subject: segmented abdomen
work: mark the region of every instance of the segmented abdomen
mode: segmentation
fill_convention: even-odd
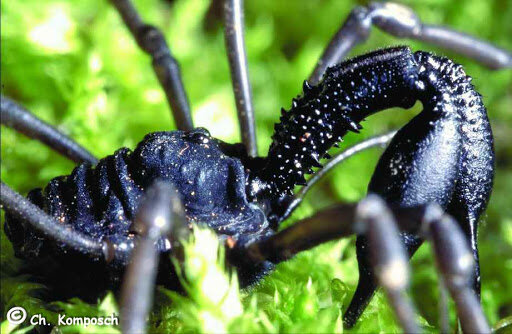
[[[29,199],[55,218],[58,223],[70,225],[77,232],[99,241],[106,240],[119,247],[129,251],[134,245],[133,237],[129,232],[130,225],[135,217],[139,204],[146,189],[157,179],[173,184],[184,207],[188,223],[199,223],[209,226],[220,234],[236,237],[243,235],[258,235],[266,233],[268,226],[264,215],[260,208],[248,202],[245,191],[245,170],[240,160],[226,155],[218,142],[204,129],[199,128],[188,132],[180,131],[150,133],[142,140],[133,152],[124,148],[103,159],[94,167],[84,164],[76,167],[70,175],[54,178],[44,190],[36,189],[30,192]],[[22,257],[37,257],[40,253],[51,254],[44,245],[55,245],[50,236],[46,238],[39,235],[23,222],[7,218],[6,233],[11,240],[18,255]],[[162,238],[159,245],[162,250],[167,249]]]
[[[58,223],[71,225],[73,229],[99,241],[105,238],[112,238],[119,242],[119,238],[128,240],[128,230],[134,215],[138,202],[144,191],[146,180],[140,175],[135,167],[131,158],[132,151],[123,147],[113,154],[99,161],[98,165],[94,168],[87,164],[82,164],[75,168],[70,175],[57,177],[51,180],[44,190],[39,188],[31,191],[28,196],[30,200],[56,219]],[[7,217],[6,222],[6,232],[13,243],[17,255],[24,257],[38,257],[47,251],[47,241],[42,238],[23,222]]]

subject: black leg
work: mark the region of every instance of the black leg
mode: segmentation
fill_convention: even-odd
[[[137,12],[130,0],[109,0],[117,9],[126,25],[132,34],[140,48],[152,57],[152,64],[155,72],[163,88],[171,107],[176,124],[178,129],[189,131],[193,129],[193,124],[188,101],[182,81],[178,63],[172,55],[163,35],[156,27],[144,23]]]
[[[475,263],[473,276],[472,279],[472,286],[478,297],[480,298],[481,287],[480,276],[480,271],[479,256],[477,240],[478,235],[477,233],[478,221],[477,217],[481,215],[482,208],[475,203],[469,202],[469,203],[462,201],[460,195],[452,200],[447,210],[458,222],[468,241],[468,245],[472,252]],[[459,192],[456,194],[460,194],[463,192]]]
[[[447,215],[445,215],[439,207],[433,206],[426,210],[424,221],[425,223],[424,230],[426,235],[432,243],[438,269],[442,276],[443,281],[454,300],[462,329],[466,333],[491,333],[491,329],[481,308],[477,294],[473,291],[472,282],[474,275],[475,263],[471,249],[468,245],[468,241],[464,233],[457,222]]]
[[[448,297],[448,293],[445,285],[443,281],[439,279],[439,291],[440,295],[439,306],[439,323],[440,333],[451,333],[449,320]]]
[[[369,138],[358,143],[333,156],[324,166],[318,166],[321,168],[307,181],[307,185],[300,189],[291,201],[286,210],[279,220],[283,221],[289,217],[300,204],[310,189],[319,181],[332,169],[344,161],[358,153],[374,147],[387,145],[396,133],[396,131],[392,131],[387,133]]]
[[[400,235],[394,217],[382,199],[375,195],[370,195],[358,204],[356,220],[364,224],[366,229],[366,235],[369,241],[373,269],[381,286],[383,287],[388,299],[392,306],[402,327],[406,333],[420,333],[420,330],[415,320],[416,316],[415,308],[406,294],[409,284],[409,272],[408,255],[401,240]]]
[[[447,286],[457,306],[457,311],[465,332],[473,333],[488,332],[489,328],[478,299],[479,295],[473,285],[475,273],[478,269],[467,235],[453,218],[443,213],[442,209],[435,205],[431,205],[416,209],[419,215],[416,219],[409,211],[395,211],[399,222],[410,219],[416,220],[422,224],[420,229],[416,229],[417,224],[413,224],[414,228],[403,229],[402,237],[407,249],[410,258],[423,242],[424,237],[430,239],[434,245],[440,273],[443,277],[443,285]],[[372,256],[371,247],[367,236],[359,236],[357,241],[359,269],[360,276],[357,288],[351,303],[344,316],[344,322],[347,327],[352,327],[363,312],[374,293],[377,287],[376,274],[370,262]],[[446,315],[441,315],[442,327],[447,328]],[[417,236],[414,240],[410,241],[412,236]],[[464,268],[458,268],[463,264]],[[439,303],[444,304],[443,299]]]
[[[461,54],[473,59],[492,69],[512,68],[512,53],[469,35],[440,26],[423,24],[410,8],[400,4],[389,2],[375,2],[366,7],[357,7],[353,9],[342,26],[333,37],[324,51],[310,77],[309,82],[314,85],[319,82],[327,68],[342,61],[353,47],[367,40],[373,25],[394,36],[402,38],[408,38],[427,42]]]
[[[244,257],[258,263],[268,260],[275,263],[289,259],[299,252],[312,248],[322,243],[354,234],[365,235],[369,246],[369,260],[375,276],[375,282],[369,281],[376,287],[378,282],[384,289],[404,329],[408,332],[419,332],[413,329],[414,309],[403,293],[408,283],[407,274],[407,259],[410,255],[405,252],[395,225],[403,233],[425,237],[432,240],[440,272],[456,304],[459,317],[464,324],[464,330],[468,332],[488,332],[489,328],[477,297],[471,289],[469,282],[473,272],[473,259],[466,238],[457,223],[447,215],[436,205],[420,206],[405,208],[386,208],[384,202],[374,195],[370,195],[358,204],[345,204],[332,207],[319,212],[261,241],[235,247],[234,252],[239,252],[244,255],[237,254],[238,258]],[[344,316],[344,321],[347,327],[353,325],[364,308],[360,306],[354,311],[347,310]],[[372,295],[375,289],[367,289]]]
[[[5,125],[31,138],[38,140],[57,152],[75,162],[80,163],[86,162],[95,165],[98,161],[90,152],[61,132],[37,117],[12,100],[2,95],[1,98],[1,124]]]
[[[253,261],[260,262],[267,260],[277,263],[290,259],[299,252],[307,250],[326,242],[343,238],[356,234],[364,234],[366,231],[364,224],[358,224],[356,217],[358,207],[356,203],[348,203],[344,204],[338,204],[317,212],[313,215],[297,222],[291,226],[270,236],[262,241],[240,245],[234,251],[241,251],[248,254],[247,256]],[[396,223],[400,231],[410,233],[418,233],[421,229],[421,225],[424,209],[423,205],[406,208],[390,208],[396,218]]]
[[[372,266],[377,273],[378,281],[382,284],[403,328],[408,332],[420,332],[415,322],[415,313],[413,305],[405,295],[409,283],[408,276],[408,258],[400,239],[396,223],[403,229],[419,229],[421,223],[413,209],[394,210],[399,220],[395,221],[387,206],[378,196],[370,195],[358,204],[343,204],[318,212],[313,216],[298,222],[292,226],[262,241],[242,246],[234,251],[242,252],[243,256],[238,253],[237,258],[248,258],[255,262],[259,263],[267,260],[276,263],[289,259],[299,252],[311,248],[327,241],[349,236],[355,233],[364,234],[368,237],[370,243],[375,250],[372,254]]]
[[[6,185],[5,183],[1,182],[0,199],[1,206],[8,214],[21,221],[25,221],[38,231],[51,238],[68,246],[69,248],[97,259],[102,258],[110,260],[119,255],[112,250],[106,242],[99,242],[68,228],[64,225],[60,224],[57,220],[47,214],[38,207]]]
[[[245,257],[246,252],[248,258],[257,263],[267,260],[272,262],[277,263],[290,259],[299,252],[312,248],[325,242],[342,238],[347,237],[356,233],[355,218],[356,205],[352,203],[339,205],[317,212],[312,216],[302,220],[287,228],[261,241],[252,243],[247,245],[237,245],[243,248],[234,248],[234,252],[240,252],[244,254],[241,258]]]
[[[244,37],[243,0],[225,0],[224,7],[224,15],[225,25],[224,29],[226,46],[234,92],[243,143],[249,156],[253,157],[257,157],[257,146],[254,119],[254,113],[251,92],[251,87],[249,79]]]
[[[159,255],[162,250],[169,250],[174,252],[178,246],[177,240],[183,237],[189,231],[185,223],[183,207],[174,187],[167,183],[158,181],[149,188],[137,212],[131,231],[139,236],[138,241],[125,274],[121,294],[121,327],[123,332],[130,333],[146,333],[146,320],[152,305],[153,295],[157,271],[159,267]]]
[[[377,278],[373,270],[371,263],[371,255],[368,238],[363,235],[359,235],[356,240],[356,245],[359,274],[359,281],[351,301],[344,315],[344,325],[350,328],[355,325],[355,324],[370,302],[378,287]],[[412,236],[412,234],[402,233],[401,236],[402,242],[405,246],[409,258],[412,256],[423,242],[420,238]]]

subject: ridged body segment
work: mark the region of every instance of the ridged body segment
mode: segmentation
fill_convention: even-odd
[[[134,245],[134,236],[129,230],[145,191],[156,179],[170,182],[176,187],[178,196],[183,202],[188,222],[204,224],[214,229],[221,235],[239,235],[264,233],[268,226],[263,212],[256,205],[248,203],[245,192],[245,172],[240,160],[224,155],[217,140],[210,137],[209,133],[203,129],[197,129],[190,132],[177,131],[153,133],[146,136],[133,152],[126,148],[119,149],[112,155],[100,160],[94,168],[89,165],[83,164],[75,168],[70,175],[54,178],[43,190],[37,189],[30,192],[29,199],[42,208],[60,223],[69,225],[75,230],[99,241],[108,240],[116,247],[132,249]],[[35,258],[55,252],[54,245],[51,241],[45,240],[31,230],[29,226],[8,217],[5,226],[7,234],[13,243],[17,255],[26,258]],[[160,250],[165,250],[165,242],[160,242]]]

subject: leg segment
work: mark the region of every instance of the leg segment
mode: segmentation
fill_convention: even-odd
[[[398,232],[425,237],[432,241],[439,270],[456,304],[459,317],[464,324],[464,331],[471,332],[485,333],[490,331],[477,297],[471,290],[469,283],[473,271],[472,267],[474,263],[464,234],[456,222],[442,211],[438,205],[419,206],[406,208],[392,207],[386,209],[386,204],[376,195],[370,195],[358,204],[343,204],[318,212],[313,216],[300,221],[262,241],[237,246],[231,250],[238,257],[259,263],[267,260],[276,263],[289,259],[299,252],[312,248],[324,242],[348,236],[354,233],[367,236],[370,255],[369,260],[377,281],[384,289],[405,331],[415,333],[420,332],[414,322],[414,308],[404,294],[408,284],[408,255],[403,248]],[[345,325],[350,326],[357,318],[352,318],[354,314],[344,313]],[[341,216],[344,223],[338,222]]]
[[[402,38],[408,38],[427,42],[464,55],[475,60],[492,69],[512,68],[512,53],[497,47],[489,43],[463,33],[455,31],[445,27],[423,24],[413,11],[409,8],[400,4],[389,2],[380,3],[376,2],[366,7],[357,7],[353,9],[342,26],[333,37],[319,60],[309,79],[310,83],[315,84],[319,82],[327,68],[342,61],[353,47],[367,40],[373,25],[394,36]]]
[[[409,270],[408,257],[400,238],[398,229],[396,225],[395,220],[390,211],[386,206],[385,202],[376,195],[370,195],[359,203],[357,219],[366,226],[366,234],[368,238],[372,253],[372,265],[378,279],[395,311],[398,319],[405,333],[419,333],[421,332],[415,320],[416,314],[414,307],[412,303],[406,294],[409,284]]]
[[[491,333],[491,329],[480,306],[479,299],[473,290],[471,284],[474,276],[475,264],[473,258],[473,254],[468,244],[467,238],[455,220],[448,216],[443,214],[441,208],[433,206],[427,209],[425,215],[425,224],[424,228],[426,235],[432,243],[438,269],[442,276],[443,282],[447,287],[455,303],[463,332],[468,333]]]
[[[469,246],[472,252],[475,263],[474,271],[472,281],[472,285],[474,290],[480,298],[481,285],[480,278],[480,271],[478,247],[477,240],[478,236],[477,232],[478,220],[483,211],[483,207],[476,200],[476,196],[479,194],[474,194],[474,196],[469,198],[470,200],[464,200],[465,194],[463,187],[459,186],[458,189],[447,210],[457,221],[469,241]],[[471,177],[471,175],[465,171],[465,177]]]
[[[67,136],[55,128],[38,118],[27,110],[12,100],[4,96],[1,96],[1,124],[5,125],[18,131],[31,138],[38,140],[57,152],[71,160],[78,163],[86,162],[95,165],[98,161],[91,153]]]
[[[439,324],[440,332],[443,333],[451,333],[449,320],[448,297],[448,293],[446,287],[442,281],[441,279],[439,282],[439,291],[440,295],[439,306]]]
[[[369,138],[354,145],[333,156],[324,166],[321,166],[319,170],[308,180],[306,185],[295,195],[288,206],[286,206],[286,211],[278,218],[278,222],[286,220],[300,204],[310,189],[319,181],[332,169],[356,154],[371,148],[386,145],[393,137],[397,131],[392,131],[387,133]]]
[[[130,0],[110,0],[117,10],[141,49],[152,57],[152,62],[153,68],[163,88],[172,111],[178,129],[188,131],[193,130],[193,123],[191,117],[189,104],[182,81],[178,63],[172,55],[163,35],[156,27],[144,23],[137,12]]]
[[[168,244],[164,249],[174,250],[179,246],[177,241],[188,229],[185,224],[183,208],[174,187],[167,183],[158,181],[149,188],[142,202],[131,229],[135,233],[140,237],[131,257],[131,261],[127,268],[121,291],[121,329],[127,333],[146,333],[146,320],[152,305],[153,294],[159,262],[160,250],[159,243]]]
[[[238,258],[245,258],[258,263],[268,260],[275,263],[283,261],[292,257],[299,252],[311,248],[327,241],[349,236],[355,233],[367,235],[374,250],[372,264],[383,287],[394,308],[400,322],[405,331],[415,333],[419,332],[415,319],[415,313],[413,305],[405,295],[409,283],[408,274],[408,258],[400,241],[396,222],[402,228],[411,228],[419,229],[418,220],[412,210],[399,210],[395,212],[401,219],[395,222],[393,216],[382,200],[378,196],[370,195],[358,204],[351,204],[339,205],[317,213],[312,217],[305,219],[282,231],[264,240],[233,249]],[[343,224],[338,220],[343,217]]]
[[[225,25],[224,30],[226,46],[234,91],[236,104],[242,137],[242,140],[249,156],[253,157],[257,157],[257,146],[254,119],[254,114],[248,70],[245,46],[244,37],[243,6],[243,0],[225,0],[224,7],[224,15]]]
[[[359,235],[356,240],[357,257],[359,269],[359,281],[351,301],[344,315],[344,324],[349,328],[355,325],[355,324],[366,308],[374,295],[378,287],[378,280],[371,264],[371,253],[370,243],[366,235]],[[422,243],[424,241],[411,233],[403,232],[401,234],[401,241],[405,246],[409,259],[413,255]]]

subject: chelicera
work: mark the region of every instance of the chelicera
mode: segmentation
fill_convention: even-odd
[[[237,270],[243,286],[253,284],[273,269],[276,264],[324,242],[356,233],[360,278],[353,300],[344,314],[345,325],[351,326],[356,322],[379,285],[384,288],[402,326],[408,332],[418,332],[412,304],[406,296],[408,260],[426,238],[433,243],[440,274],[456,303],[463,330],[470,332],[490,332],[479,303],[480,280],[476,234],[478,221],[485,209],[491,192],[494,172],[493,138],[485,107],[462,67],[443,57],[403,47],[383,49],[342,62],[349,49],[366,39],[372,24],[394,35],[424,40],[459,52],[495,69],[512,67],[512,56],[507,52],[477,39],[442,27],[423,25],[410,9],[393,3],[377,3],[354,9],[326,49],[309,79],[289,110],[283,110],[267,157],[257,157],[254,121],[243,38],[242,9],[240,0],[227,0],[224,7],[226,41],[243,140],[243,144],[228,144],[212,137],[206,129],[194,128],[177,62],[172,56],[162,34],[155,28],[144,23],[129,0],[111,0],[140,47],[152,56],[154,68],[168,99],[180,130],[148,134],[133,151],[123,148],[100,160],[66,136],[40,120],[9,98],[1,97],[2,123],[42,142],[79,164],[69,175],[55,178],[43,189],[33,189],[25,199],[2,182],[1,202],[6,212],[5,229],[18,257],[23,258],[47,278],[61,295],[74,295],[78,286],[86,296],[122,286],[122,326],[127,332],[143,331],[155,283],[177,288],[178,282],[168,259],[180,247],[178,240],[195,224],[203,224],[214,230],[226,245],[228,260]],[[368,197],[358,203],[338,205],[319,212],[277,233],[277,228],[300,203],[305,192],[325,171],[357,151],[391,140],[370,181]],[[410,108],[418,99],[423,105],[423,111],[396,133],[383,135],[364,142],[332,160],[308,182],[304,176],[313,173],[332,146],[340,143],[347,132],[360,132],[362,120],[376,112],[393,107]],[[295,186],[305,186],[297,195],[293,191]]]

